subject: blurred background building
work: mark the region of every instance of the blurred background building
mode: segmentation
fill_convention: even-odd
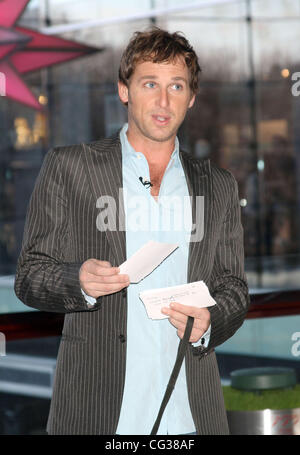
[[[232,368],[259,365],[293,365],[299,374],[300,347],[296,350],[297,334],[300,338],[300,185],[300,0],[194,0],[131,0],[127,2],[100,0],[19,0],[24,7],[12,29],[16,26],[34,30],[48,37],[58,37],[73,41],[92,49],[77,58],[22,74],[22,80],[39,103],[35,107],[7,96],[0,96],[0,328],[6,337],[6,357],[0,357],[0,433],[26,433],[42,431],[51,393],[51,384],[59,340],[60,321],[52,315],[41,317],[18,301],[13,290],[15,268],[21,245],[27,205],[44,156],[51,147],[94,140],[112,134],[120,128],[126,119],[126,113],[117,96],[117,76],[121,53],[134,31],[145,29],[153,23],[172,32],[182,31],[198,53],[202,73],[200,93],[179,132],[180,145],[195,157],[207,157],[233,173],[238,182],[243,226],[247,273],[252,303],[248,319],[234,337],[217,349],[221,376],[225,383]],[[7,44],[0,2],[0,68],[2,51]],[[27,412],[31,414],[31,424],[25,424]],[[18,1],[10,1],[11,8],[17,7]]]

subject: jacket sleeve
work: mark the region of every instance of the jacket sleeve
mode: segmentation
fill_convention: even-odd
[[[247,282],[244,270],[244,259],[243,228],[241,223],[240,208],[237,183],[232,174],[229,171],[231,191],[229,194],[229,200],[226,213],[222,225],[216,250],[210,283],[210,292],[212,296],[217,304],[209,308],[211,319],[211,332],[209,344],[207,350],[222,344],[235,333],[242,324],[247,313],[250,301]]]
[[[68,202],[61,171],[60,156],[58,149],[52,149],[46,155],[32,194],[27,211],[22,247],[17,265],[15,283],[15,292],[18,298],[25,304],[39,310],[64,313],[85,310],[92,311],[98,308],[97,303],[93,308],[89,309],[80,288],[79,277],[79,270],[82,263],[65,263],[64,252],[69,229]]]

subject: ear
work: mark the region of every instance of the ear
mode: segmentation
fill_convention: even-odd
[[[128,89],[126,85],[119,81],[118,82],[118,91],[120,99],[122,102],[123,103],[128,103]]]
[[[188,108],[191,108],[193,105],[195,101],[196,95],[197,94],[194,94],[191,99],[189,103]]]

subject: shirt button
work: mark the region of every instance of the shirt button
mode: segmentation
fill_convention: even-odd
[[[124,334],[120,334],[119,337],[121,343],[124,343],[126,340],[126,338]]]

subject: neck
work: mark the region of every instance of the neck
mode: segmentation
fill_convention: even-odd
[[[129,142],[134,149],[138,153],[143,153],[147,160],[149,164],[156,164],[161,163],[168,162],[173,152],[175,145],[175,141],[176,135],[165,141],[156,141],[141,135],[134,134],[131,128],[128,127],[127,133],[127,138]]]

